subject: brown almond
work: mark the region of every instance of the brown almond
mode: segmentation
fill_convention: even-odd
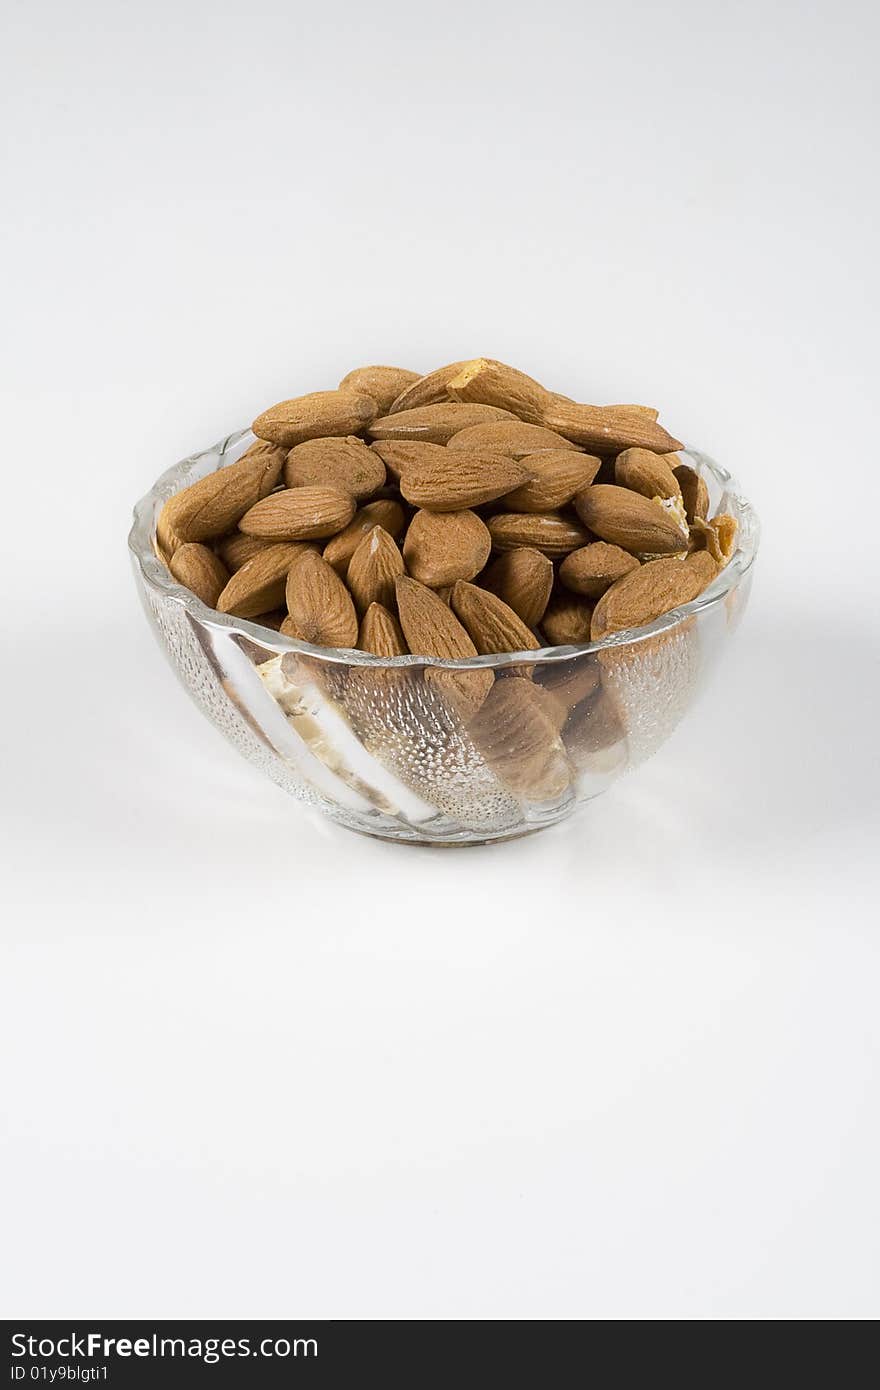
[[[503,453],[514,458],[520,458],[546,450],[578,452],[580,447],[557,433],[537,425],[529,424],[519,420],[503,420],[497,422],[471,426],[461,431],[450,439],[448,447],[453,450],[468,449],[487,449]]]
[[[561,396],[553,395],[548,402],[541,423],[566,437],[599,453],[618,453],[630,447],[646,448],[662,455],[684,447],[662,427],[642,414],[614,407],[600,407],[572,402]]]
[[[349,525],[329,540],[324,548],[323,556],[344,579],[350,560],[361,541],[375,526],[381,526],[395,541],[404,529],[405,517],[402,506],[392,499],[377,499],[358,510]]]
[[[348,648],[355,648],[358,638],[358,623],[353,601],[345,585],[330,565],[314,551],[308,550],[297,561],[288,573],[286,588],[286,597],[291,626],[287,633],[315,645]]]
[[[445,513],[435,513],[419,510],[414,516],[407,531],[403,547],[403,555],[408,573],[422,584],[432,588],[438,588],[455,583],[459,579],[472,580],[484,567],[490,555],[491,541],[487,525],[471,510]]]
[[[175,530],[171,522],[168,509],[169,504],[165,503],[158,516],[156,527],[155,546],[160,556],[168,566],[172,556],[179,547],[185,543],[182,538]]]
[[[351,558],[347,573],[347,583],[359,615],[363,615],[372,603],[380,604],[386,607],[394,604],[395,582],[405,571],[403,558],[393,538],[380,526],[376,526],[363,538]]]
[[[199,543],[183,543],[171,556],[169,568],[174,578],[192,592],[209,608],[215,608],[219,597],[229,577],[228,572],[219,557],[209,548]]]
[[[367,609],[361,621],[357,646],[362,650],[384,658],[390,658],[407,655],[409,650],[398,620],[381,604],[374,602]]]
[[[612,585],[599,600],[594,610],[591,627],[592,640],[598,640],[612,633],[649,624],[664,614],[692,600],[700,591],[702,577],[682,560],[670,558],[651,560]]]
[[[471,508],[503,496],[525,483],[531,476],[531,470],[503,454],[484,451],[460,451],[451,453],[446,447],[423,445],[423,449],[433,450],[430,456],[406,465],[401,473],[400,488],[403,497],[413,505],[433,512],[448,512]]]
[[[667,460],[658,454],[639,448],[630,448],[619,454],[615,462],[615,482],[619,485],[630,489],[649,499],[656,497],[671,499],[681,497],[680,486]]]
[[[706,549],[693,552],[686,557],[684,562],[695,577],[700,586],[698,592],[702,592],[717,576],[722,567],[710,554]]]
[[[538,649],[539,644],[530,630],[507,604],[494,594],[465,581],[458,581],[453,588],[451,604],[453,610],[469,634],[480,655]],[[511,674],[530,675],[533,667],[511,667]]]
[[[420,377],[404,386],[389,407],[387,413],[395,413],[437,403],[445,402],[450,399],[446,389],[447,383],[462,367],[464,362],[455,362],[442,367]]]
[[[278,403],[257,417],[252,426],[253,432],[260,438],[289,449],[309,439],[326,436],[346,436],[361,433],[374,420],[378,412],[376,403],[371,397],[355,391],[337,389],[311,393]]]
[[[590,539],[585,530],[576,522],[555,513],[538,514],[528,513],[501,513],[488,519],[488,524],[492,545],[499,552],[525,547],[533,548],[552,558],[560,557],[585,544]]]
[[[548,713],[546,694],[528,680],[502,680],[496,682],[469,727],[469,732],[482,755],[496,773],[516,795],[534,801],[548,801],[561,795],[569,784],[571,772],[558,731],[558,721]]]
[[[591,638],[591,627],[592,605],[581,597],[561,591],[551,597],[542,621],[541,628],[549,644],[556,646],[575,645],[589,642]]]
[[[257,552],[232,575],[219,597],[216,605],[219,611],[245,618],[257,617],[278,607],[284,603],[288,572],[293,564],[306,550],[315,548],[303,542],[281,542],[268,545]]]
[[[363,501],[384,486],[386,479],[385,467],[380,458],[360,439],[355,436],[310,439],[295,447],[288,453],[284,469],[284,480],[288,488],[319,485],[329,485],[349,493],[358,501]]]
[[[541,426],[549,393],[538,382],[512,367],[492,359],[478,358],[467,363],[447,382],[447,389],[452,399],[464,402],[494,406],[511,412],[526,422]]]
[[[329,537],[342,530],[352,520],[356,506],[350,495],[332,487],[322,486],[311,486],[285,490],[271,495],[251,508],[240,520],[240,529],[247,534],[279,540],[298,540]]]
[[[560,450],[549,450],[524,457],[521,464],[532,472],[533,479],[506,495],[505,504],[512,512],[541,513],[554,511],[568,504],[576,493],[592,483],[601,465],[600,458],[585,453]]]
[[[168,526],[180,541],[201,541],[221,536],[232,529],[240,519],[252,506],[271,492],[280,476],[284,461],[284,451],[258,440],[240,459],[206,476],[174,496],[165,505],[159,522]]]
[[[286,608],[279,608],[256,616],[251,620],[260,625],[276,631],[280,631],[287,616]]]
[[[502,599],[531,630],[538,626],[545,610],[552,590],[554,578],[553,564],[549,557],[531,547],[520,547],[501,554],[480,576],[481,585]]]
[[[559,578],[566,588],[585,597],[596,599],[613,583],[639,567],[639,560],[621,547],[602,541],[595,541],[573,552],[564,559],[559,571]]]
[[[691,466],[684,464],[677,464],[672,470],[679,485],[684,504],[687,521],[691,526],[696,519],[706,520],[710,503],[708,489],[704,479]],[[670,455],[666,460],[671,464],[676,455]]]
[[[643,497],[627,488],[604,484],[594,484],[575,495],[575,507],[582,521],[595,535],[632,553],[656,555],[674,554],[686,548],[687,538],[676,517],[664,509],[660,502]]]
[[[378,413],[383,414],[389,412],[395,399],[405,390],[420,379],[418,373],[392,366],[372,365],[353,369],[339,382],[339,389],[352,391],[369,396],[375,401]]]
[[[693,529],[693,537],[695,549],[706,549],[721,568],[731,560],[736,548],[737,521],[729,514],[718,514],[709,523],[695,517]]]
[[[445,445],[454,434],[471,425],[514,418],[510,412],[487,405],[474,405],[453,401],[400,411],[375,420],[368,428],[372,439],[418,440]]]
[[[465,629],[448,606],[428,588],[408,576],[397,579],[396,594],[400,621],[409,649],[413,654],[452,660],[468,659],[477,656],[476,648]],[[486,669],[463,672],[429,669],[424,672],[425,681],[444,694],[464,718],[470,718],[479,708],[494,683],[493,673]]]
[[[217,552],[230,572],[234,572],[239,569],[258,552],[272,545],[271,541],[236,531],[216,542]]]

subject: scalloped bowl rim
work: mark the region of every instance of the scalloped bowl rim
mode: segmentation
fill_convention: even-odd
[[[146,586],[183,607],[198,623],[238,633],[275,654],[297,653],[332,664],[389,668],[449,668],[457,670],[497,669],[524,664],[562,662],[584,654],[638,644],[687,622],[690,618],[721,603],[750,571],[758,550],[761,528],[755,511],[741,491],[736,479],[706,454],[691,448],[680,450],[709,472],[734,506],[738,525],[737,550],[726,567],[698,598],[659,617],[649,625],[612,634],[598,641],[453,660],[415,655],[385,658],[353,649],[321,647],[282,635],[255,622],[212,610],[174,578],[154,550],[156,504],[170,496],[169,486],[188,474],[207,453],[222,456],[252,432],[247,427],[225,437],[215,445],[184,458],[166,470],[134,507],[134,517],[127,544]]]

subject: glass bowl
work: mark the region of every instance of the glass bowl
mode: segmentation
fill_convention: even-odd
[[[705,478],[713,510],[729,511],[738,521],[738,550],[704,594],[646,627],[588,644],[451,661],[413,656],[385,659],[350,650],[320,648],[209,608],[174,580],[154,548],[157,516],[167,498],[205,475],[238,459],[255,437],[245,429],[168,469],[135,508],[129,543],[138,589],[155,634],[190,696],[239,751],[288,792],[348,828],[386,839],[422,844],[457,845],[510,839],[555,824],[656,752],[681,721],[744,612],[760,533],[756,516],[732,477],[704,454],[681,450],[681,456]]]

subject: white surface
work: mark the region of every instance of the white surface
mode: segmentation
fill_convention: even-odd
[[[3,882],[3,1312],[8,1316],[873,1317],[878,1315],[878,732],[876,227],[877,9],[866,4],[497,6],[449,8],[268,6],[57,4],[13,4],[0,93],[14,138],[4,169],[4,483]],[[171,461],[237,427],[279,396],[332,384],[355,363],[384,360],[422,368],[480,351],[514,361],[569,394],[659,404],[666,424],[737,471],[764,518],[765,536],[750,613],[708,698],[657,759],[564,827],[509,846],[442,852],[384,846],[311,819],[227,747],[176,686],[138,610],[123,551],[130,504]]]

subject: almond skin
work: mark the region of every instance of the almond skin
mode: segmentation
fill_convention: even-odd
[[[591,628],[592,640],[598,640],[612,633],[649,624],[662,615],[694,599],[703,587],[701,574],[680,559],[665,558],[647,562],[612,585],[599,600],[593,613]]]
[[[171,557],[169,568],[174,578],[192,592],[208,607],[213,608],[229,577],[228,572],[219,557],[207,547],[198,543],[183,543]]]
[[[342,530],[353,519],[356,505],[350,495],[332,487],[312,486],[292,489],[270,495],[251,508],[240,520],[240,529],[247,534],[278,540],[299,540],[328,537]]]
[[[327,436],[346,436],[360,433],[369,426],[378,413],[376,403],[371,397],[355,391],[337,389],[333,391],[319,391],[281,402],[261,414],[254,422],[252,428],[255,435],[274,444],[289,449],[309,439]]]
[[[639,560],[621,547],[598,540],[573,552],[563,561],[559,571],[559,578],[566,588],[585,597],[596,599],[613,583],[639,567]]]
[[[491,549],[491,539],[485,524],[473,511],[465,510],[440,514],[419,510],[412,519],[404,540],[403,555],[408,573],[422,584],[432,588],[441,588],[460,579],[471,580],[485,567]]]
[[[376,526],[363,538],[351,558],[347,573],[347,583],[359,615],[363,616],[372,604],[380,604],[386,607],[393,605],[395,598],[395,580],[405,573],[404,560],[393,538],[380,526]]]
[[[501,497],[524,484],[532,476],[529,469],[503,454],[484,451],[460,451],[453,453],[439,446],[422,445],[423,449],[432,451],[426,458],[406,464],[401,474],[400,489],[403,497],[415,506],[436,512],[449,512],[470,508]]]
[[[696,519],[706,520],[708,514],[710,500],[707,486],[703,478],[691,467],[685,464],[676,464],[672,470],[679,485],[684,504],[687,521],[691,526]],[[672,464],[673,455],[666,460]]]
[[[369,427],[369,433],[373,439],[419,440],[444,445],[456,434],[471,425],[512,418],[511,412],[484,405],[472,405],[455,401],[399,411],[377,419]]]
[[[285,487],[292,488],[305,486],[328,485],[349,493],[360,503],[384,486],[386,479],[385,467],[380,458],[360,439],[355,436],[336,438],[317,438],[303,442],[288,453],[284,468]]]
[[[390,499],[377,499],[358,510],[350,523],[327,542],[323,552],[324,557],[344,579],[346,574],[351,558],[364,536],[376,526],[381,526],[395,541],[403,531],[405,520],[404,510],[399,503]]]
[[[362,650],[384,658],[392,658],[408,654],[408,648],[398,620],[383,605],[373,602],[367,609],[361,621],[357,646]]]
[[[555,513],[538,514],[502,513],[489,518],[488,525],[493,547],[498,551],[507,551],[522,547],[531,547],[552,558],[560,557],[585,544],[590,539],[585,530],[575,522]]]
[[[469,635],[447,605],[429,589],[410,577],[397,579],[396,594],[401,627],[412,654],[455,660],[477,656],[476,649]],[[465,720],[472,717],[481,706],[494,682],[493,673],[489,670],[458,672],[427,669],[423,677],[428,684],[441,691]]]
[[[536,381],[514,368],[492,359],[478,358],[467,363],[447,383],[448,392],[453,399],[470,403],[495,406],[511,412],[528,423],[541,425],[549,393]]]
[[[215,605],[219,611],[245,618],[253,618],[277,608],[284,603],[287,577],[291,566],[309,549],[315,548],[304,543],[281,542],[268,545],[261,549],[234,573],[219,596]]]
[[[283,451],[258,440],[238,461],[208,475],[169,499],[162,511],[160,523],[169,527],[180,542],[199,541],[216,538],[231,530],[248,510],[271,492],[280,477],[284,462]]]
[[[347,648],[355,648],[358,638],[358,623],[353,601],[343,582],[329,564],[314,551],[308,550],[297,561],[288,573],[286,588],[287,607],[292,623],[288,633],[316,645]]]
[[[632,553],[656,555],[674,554],[686,548],[687,539],[676,519],[657,502],[625,488],[614,485],[594,484],[576,495],[574,504],[582,521],[595,535]]]
[[[510,511],[529,513],[544,513],[554,511],[568,504],[576,493],[592,483],[601,465],[600,458],[585,453],[560,450],[548,450],[522,458],[522,465],[532,471],[533,479],[506,495],[505,504]]]
[[[517,420],[512,420],[471,426],[461,431],[450,439],[448,447],[455,451],[462,449],[486,449],[503,453],[514,458],[521,458],[546,450],[578,452],[579,446],[552,431],[542,427]]]
[[[230,572],[234,572],[239,569],[258,552],[273,544],[273,542],[236,531],[216,543],[217,552]]]
[[[420,377],[404,386],[390,405],[387,413],[395,413],[432,404],[448,401],[447,383],[463,366],[464,362],[454,362]]]
[[[379,415],[389,412],[395,399],[404,391],[420,379],[418,373],[392,366],[373,365],[357,368],[348,373],[339,383],[339,389],[352,391],[369,396],[375,401]]]
[[[591,638],[591,626],[592,606],[584,599],[572,594],[560,592],[551,597],[544,615],[541,626],[549,644],[556,646],[575,645],[589,642]]]
[[[540,551],[530,547],[520,547],[500,555],[480,577],[481,584],[492,593],[498,595],[517,615],[528,629],[533,629],[540,624],[553,587],[554,574],[552,561]]]
[[[549,400],[541,423],[566,437],[599,453],[618,453],[631,447],[645,448],[660,454],[666,454],[684,447],[661,426],[644,414],[634,411],[632,407],[600,407],[579,404],[554,394]]]
[[[619,454],[615,462],[615,482],[619,485],[630,489],[649,499],[656,497],[669,499],[681,497],[680,486],[667,460],[661,456],[644,449],[630,448]]]
[[[538,649],[539,644],[530,630],[510,607],[494,594],[467,582],[458,581],[453,588],[451,604],[453,610],[469,634],[478,652],[482,655],[495,653]],[[510,674],[530,675],[533,667],[513,667]]]

